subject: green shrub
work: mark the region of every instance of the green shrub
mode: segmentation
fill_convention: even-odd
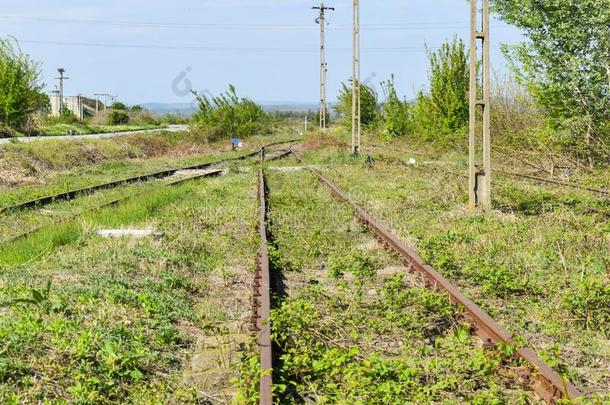
[[[386,101],[383,107],[386,135],[391,138],[395,138],[413,134],[414,130],[414,124],[412,114],[412,109],[409,103],[405,100],[400,100],[397,94],[394,83],[394,77],[392,76],[390,80],[386,82],[382,82],[382,86],[386,97]]]
[[[361,122],[364,127],[369,127],[373,126],[379,121],[380,117],[378,110],[378,96],[370,86],[360,83],[361,99]],[[352,127],[352,81],[350,78],[349,85],[342,83],[337,105],[335,107],[336,111],[344,117],[344,125],[347,129]]]
[[[110,108],[114,110],[116,110],[127,111],[128,109],[127,105],[121,102],[117,101],[112,104]]]
[[[197,99],[199,106],[199,111],[193,116],[193,125],[196,130],[203,131],[209,141],[213,141],[225,138],[233,137],[244,138],[257,135],[262,135],[270,132],[272,128],[272,121],[270,116],[265,112],[261,106],[246,98],[241,99],[237,96],[235,87],[231,84],[228,92],[217,97],[211,98],[193,92]]]
[[[41,82],[41,73],[40,64],[32,60],[29,55],[23,53],[15,40],[7,39],[0,39],[0,125],[0,129],[5,126],[20,130],[26,130],[33,113],[49,106],[49,99],[42,91],[44,86]]]
[[[123,111],[110,111],[108,115],[107,120],[108,125],[119,125],[128,124],[130,120],[129,115]]]
[[[576,289],[568,291],[563,298],[563,304],[577,319],[588,327],[593,328],[601,328],[602,332],[606,334],[610,334],[610,287],[607,282],[598,277],[587,277],[579,283]]]
[[[418,94],[417,101],[413,110],[414,120],[419,126],[418,131],[424,140],[434,140],[446,138],[450,135],[463,132],[469,123],[469,101],[468,97],[469,85],[469,61],[463,40],[454,39],[451,43],[445,42],[437,52],[428,52],[430,67],[429,77],[430,81],[430,89],[428,93],[422,92]]]

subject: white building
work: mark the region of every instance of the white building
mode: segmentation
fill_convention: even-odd
[[[63,106],[73,113],[81,121],[84,117],[85,106],[84,102],[84,97],[80,96],[65,96],[63,102]],[[52,116],[59,117],[61,112],[60,111],[60,97],[57,95],[51,95],[50,98],[51,108],[51,112]]]

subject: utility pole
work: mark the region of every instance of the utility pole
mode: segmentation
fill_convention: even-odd
[[[319,17],[315,20],[320,26],[320,40],[321,44],[320,67],[320,129],[327,129],[327,114],[328,110],[327,105],[327,79],[328,65],[326,61],[325,36],[325,28],[326,24],[325,19],[325,14],[326,10],[335,10],[335,8],[326,6],[322,1],[319,7],[312,7],[312,9],[320,11]]]
[[[360,84],[361,62],[360,33],[360,0],[353,0],[353,67],[352,90],[352,153],[359,156],[361,147],[361,89]]]
[[[96,112],[99,112],[99,108],[100,98],[101,96],[105,96],[105,94],[99,93],[93,95],[96,96]]]
[[[63,68],[58,68],[58,72],[60,73],[60,77],[56,78],[56,80],[59,80],[59,86],[58,90],[59,94],[59,111],[60,117],[63,112],[64,98],[64,81],[70,79],[67,77],[65,77],[65,69]]]
[[[491,208],[491,139],[490,116],[490,47],[489,34],[490,30],[489,15],[489,0],[470,0],[471,6],[470,72],[470,84],[469,99],[470,107],[469,130],[469,200],[471,209],[479,208],[486,210]],[[482,115],[482,156],[477,140],[478,117]],[[478,65],[479,67],[478,46],[480,41],[482,49],[482,80],[479,87]],[[481,24],[479,24],[479,11],[482,11]],[[482,1],[482,10],[479,10],[479,1]],[[482,107],[479,115],[477,107]]]

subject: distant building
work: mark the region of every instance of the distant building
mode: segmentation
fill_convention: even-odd
[[[96,106],[100,106],[97,100],[90,99],[86,97],[78,95],[79,96],[65,96],[63,102],[63,106],[73,113],[79,120],[83,120],[87,116],[94,115],[96,112]],[[51,107],[51,116],[60,117],[60,98],[57,94],[49,95]]]
[[[63,106],[73,113],[81,121],[84,117],[84,112],[82,98],[81,96],[65,96],[63,102]],[[57,95],[50,95],[51,112],[52,116],[59,117],[61,114],[60,97]]]

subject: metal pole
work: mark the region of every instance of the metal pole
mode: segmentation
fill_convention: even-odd
[[[489,0],[470,0],[471,10],[470,68],[470,82],[469,101],[470,105],[469,132],[469,201],[471,209],[480,208],[485,210],[491,208],[491,157],[490,98],[490,50],[489,33],[490,29],[489,20]],[[478,114],[477,107],[481,107],[482,117],[482,158],[479,154],[477,140]],[[477,51],[480,40],[482,48],[482,79],[481,88],[479,88],[478,73],[479,60]],[[480,1],[482,1],[482,23],[478,23]]]
[[[66,80],[69,78],[65,77],[65,69],[63,68],[57,68],[58,72],[60,73],[60,77],[56,78],[59,82],[59,90],[58,88],[59,96],[59,115],[61,116],[63,112],[64,106],[64,80]]]
[[[327,79],[328,65],[326,61],[325,38],[325,28],[326,24],[325,19],[325,14],[326,10],[336,10],[332,7],[326,7],[323,1],[320,5],[321,6],[312,8],[320,11],[319,17],[315,20],[320,26],[320,47],[321,51],[320,56],[320,128],[323,129],[327,128],[327,113],[328,109],[327,102]]]
[[[360,41],[360,0],[353,0],[353,67],[352,90],[352,152],[356,155],[360,154],[361,144],[361,108],[360,65],[361,58]]]

